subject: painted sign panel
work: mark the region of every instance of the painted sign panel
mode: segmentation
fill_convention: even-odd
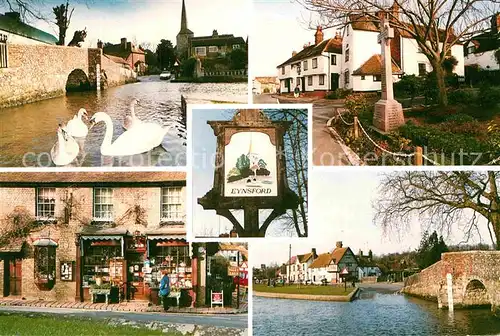
[[[62,281],[73,281],[73,276],[74,262],[72,261],[68,261],[70,262],[61,262],[60,267],[60,277]]]
[[[252,131],[253,132],[240,132],[232,135],[230,141],[225,147],[224,174],[225,172],[224,197],[262,197],[277,196],[277,172],[276,164],[277,160],[276,151],[276,146],[272,144],[269,135],[265,133]]]

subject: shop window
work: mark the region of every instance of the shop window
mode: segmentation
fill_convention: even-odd
[[[54,220],[55,216],[56,188],[36,188],[36,218],[39,220]]]
[[[8,56],[7,52],[8,48],[7,47],[7,35],[1,34],[0,35],[0,68],[7,68],[8,66]]]
[[[186,243],[167,241],[162,241],[155,244],[150,244],[150,252],[149,258],[152,265],[154,265],[153,272],[158,274],[158,279],[161,279],[160,270],[166,269],[171,280],[171,284],[173,288],[192,288],[191,265],[191,261],[189,247]]]
[[[195,47],[195,54],[199,56],[206,56],[206,47]]]
[[[39,289],[44,290],[50,290],[54,287],[56,280],[56,246],[34,246],[34,272],[35,282]]]
[[[174,221],[182,221],[184,218],[182,210],[182,196],[181,198],[182,191],[182,187],[166,187],[162,189],[161,219],[163,222]]]
[[[122,281],[123,271],[123,258],[120,240],[93,240],[84,242],[84,257],[82,275],[83,276],[82,285],[86,288],[96,284],[100,285],[113,282],[118,283]]]
[[[113,221],[113,188],[94,188],[94,221]]]
[[[315,69],[318,67],[318,62],[317,58],[313,58],[312,61],[312,68]]]

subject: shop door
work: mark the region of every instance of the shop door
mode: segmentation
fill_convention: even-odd
[[[10,295],[21,295],[21,291],[22,287],[21,288],[22,274],[22,260],[20,259],[12,259],[10,263]]]
[[[133,252],[129,252],[126,256],[127,262],[127,279],[129,294],[131,300],[145,300],[146,298],[144,287],[144,276],[143,272],[144,260],[144,254],[140,253]]]

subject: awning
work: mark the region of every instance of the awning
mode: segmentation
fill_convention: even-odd
[[[37,240],[32,244],[35,246],[52,246],[57,247],[58,245],[58,243],[51,239],[47,238],[42,238]]]
[[[149,240],[186,240],[186,236],[184,235],[148,235],[147,238]]]
[[[97,236],[81,236],[81,239],[86,240],[120,240],[124,237],[123,236],[115,235],[101,235]]]

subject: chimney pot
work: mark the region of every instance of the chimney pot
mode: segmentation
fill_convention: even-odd
[[[295,51],[292,52],[292,57],[297,55],[297,52]]]
[[[311,252],[312,252],[313,258],[314,260],[317,256],[316,248],[312,248]]]
[[[126,49],[127,45],[127,38],[121,38],[121,47],[124,49]]]
[[[337,241],[336,244],[337,249],[338,248],[342,248],[343,246],[343,245],[342,241]]]
[[[213,36],[218,36],[218,31],[217,30],[213,30]]]

